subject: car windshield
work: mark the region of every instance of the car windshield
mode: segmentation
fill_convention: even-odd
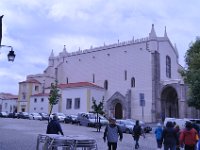
[[[96,118],[95,115],[92,114],[88,114],[88,118],[91,119],[95,119]]]
[[[75,115],[69,115],[73,118],[77,118],[77,116]]]
[[[21,113],[24,115],[28,115],[28,113],[26,112]]]
[[[121,124],[130,125],[134,125],[134,123],[130,121],[126,120],[118,120],[117,123]]]
[[[64,116],[64,117],[66,116],[62,113],[57,113],[58,116]]]
[[[49,115],[45,113],[41,113],[41,115],[46,116],[47,116]]]
[[[129,125],[134,125],[134,123],[130,121],[124,121],[124,124]]]
[[[99,117],[103,120],[107,120],[105,117],[101,116]]]
[[[39,116],[41,116],[37,113],[32,113],[32,115]]]

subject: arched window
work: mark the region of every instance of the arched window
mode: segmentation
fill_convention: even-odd
[[[131,87],[135,87],[135,78],[133,76],[131,79]]]
[[[107,91],[108,87],[108,81],[106,79],[104,82],[104,87]]]
[[[166,76],[169,78],[171,78],[171,60],[169,56],[166,56]]]

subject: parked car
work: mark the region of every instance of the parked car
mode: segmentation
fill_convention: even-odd
[[[27,112],[19,112],[17,116],[18,120],[19,118],[24,119],[29,119],[29,113]]]
[[[188,120],[190,122],[192,121],[188,118],[184,118],[182,119],[178,118],[174,118],[166,117],[164,121],[164,126],[166,126],[166,123],[169,121],[175,123],[177,125],[179,125],[180,129],[184,129],[185,128],[185,124]]]
[[[11,112],[8,114],[8,118],[17,118],[17,114],[13,112]]]
[[[0,112],[0,117],[4,118],[8,117],[8,113],[4,112]]]
[[[60,122],[64,122],[64,120],[66,117],[64,113],[56,112],[57,113],[53,113],[50,115],[50,119],[53,119],[53,116],[56,115],[57,115]]]
[[[123,133],[125,133],[132,134],[133,132],[133,128],[135,124],[135,123],[128,120],[118,119],[117,118],[116,123],[120,128]]]
[[[77,117],[79,116],[75,115],[66,115],[66,118],[64,120],[65,123],[69,123],[76,124],[78,123]]]
[[[48,120],[49,119],[49,115],[46,113],[38,113],[42,116],[42,120]]]
[[[97,115],[93,113],[79,113],[77,118],[79,125],[81,125],[91,127],[96,127],[97,125]],[[99,114],[101,126],[103,126],[107,124],[108,124],[108,120],[106,118]]]
[[[32,120],[42,120],[42,116],[38,113],[30,113],[29,115],[29,119]]]

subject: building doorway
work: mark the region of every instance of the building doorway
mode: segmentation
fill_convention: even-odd
[[[179,116],[178,98],[178,97],[177,93],[175,89],[171,86],[166,86],[163,90],[161,94],[161,100],[162,120],[164,120],[164,118],[169,117],[178,118]]]
[[[115,108],[115,118],[118,119],[122,119],[123,117],[122,111],[122,107],[121,103],[116,103]]]

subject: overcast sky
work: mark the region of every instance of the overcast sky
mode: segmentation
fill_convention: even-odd
[[[134,37],[135,39],[147,37],[151,29],[151,25],[154,24],[157,36],[163,36],[165,25],[167,28],[167,34],[173,44],[176,43],[179,54],[179,61],[182,66],[184,66],[184,55],[188,48],[190,43],[195,41],[196,36],[200,36],[200,0],[195,0],[191,1],[185,0],[102,0],[0,0],[0,15],[4,15],[3,20],[3,30],[2,45],[9,45],[13,47],[16,54],[16,58],[14,62],[8,62],[6,56],[10,49],[6,48],[0,48],[0,92],[8,92],[14,94],[18,94],[18,83],[25,80],[27,75],[42,73],[47,66],[48,62],[48,58],[53,48],[55,55],[56,55],[63,50],[63,46],[65,44],[68,52],[76,51],[80,48],[81,50],[90,48],[91,44],[93,47],[100,46],[104,44],[110,44],[115,43],[118,41],[126,41],[130,40]]]

